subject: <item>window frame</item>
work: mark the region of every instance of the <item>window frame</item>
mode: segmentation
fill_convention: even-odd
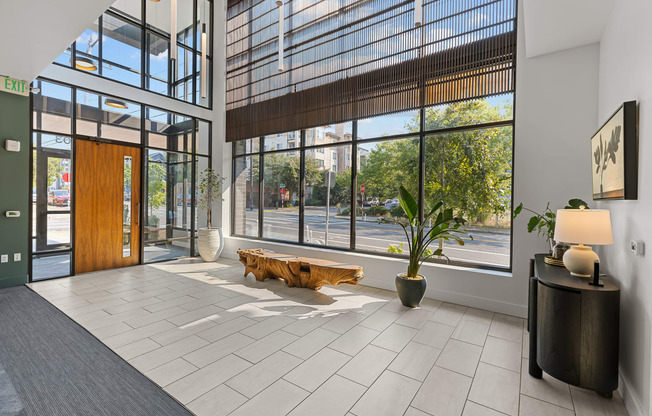
[[[192,58],[192,75],[182,77],[178,80],[173,79],[170,61],[168,57],[168,68],[167,95],[147,89],[148,68],[147,61],[147,51],[149,50],[148,33],[151,33],[168,41],[168,51],[170,47],[170,36],[155,28],[146,24],[146,0],[142,0],[141,11],[142,15],[140,20],[112,8],[107,9],[98,19],[98,34],[102,40],[103,34],[103,16],[107,15],[135,26],[141,31],[141,44],[140,53],[141,57],[140,84],[136,85],[107,77],[102,74],[103,52],[102,54],[103,42],[99,42],[98,73],[76,69],[77,45],[76,39],[66,50],[70,50],[70,64],[66,65],[53,60],[52,64],[84,73],[164,97],[170,98],[184,103],[198,106],[209,110],[213,110],[213,93],[212,88],[214,84],[213,73],[214,42],[210,41],[207,53],[207,67],[208,71],[206,105],[199,103],[202,99],[198,97],[199,71],[197,60],[201,55],[200,47],[197,37],[193,35],[192,46],[186,45],[177,39],[177,47],[190,51]],[[175,88],[189,80],[193,80],[193,97],[190,102],[176,97]],[[211,19],[207,36],[214,40],[214,0],[209,0]],[[193,14],[194,18],[193,29],[193,34],[197,33],[198,0],[193,0]]]
[[[319,150],[345,144],[351,145],[351,186],[351,205],[356,207],[358,194],[357,185],[357,154],[359,145],[367,143],[413,138],[418,138],[419,142],[419,216],[424,216],[425,191],[424,186],[426,169],[425,162],[425,140],[432,135],[442,135],[464,131],[482,130],[501,127],[510,127],[512,132],[511,143],[512,154],[510,160],[514,167],[515,123],[515,111],[510,119],[492,122],[436,129],[425,129],[425,118],[426,106],[419,109],[420,131],[387,136],[373,137],[358,139],[358,120],[346,121],[352,123],[351,141],[347,141],[305,146],[306,129],[301,130],[301,145],[292,149],[264,150],[264,136],[247,140],[258,141],[258,151],[248,152],[237,154],[235,141],[232,146],[231,217],[231,236],[241,238],[310,247],[328,250],[383,256],[393,258],[406,259],[407,255],[360,249],[356,247],[356,216],[351,214],[350,237],[349,248],[309,243],[304,241],[305,189],[305,159],[307,150]],[[263,222],[264,200],[262,193],[264,186],[264,155],[297,150],[300,152],[300,172],[298,242],[263,237]],[[235,192],[236,158],[259,157],[259,175],[257,183],[259,195],[258,218],[258,236],[249,236],[235,233]],[[513,221],[510,230],[509,246],[510,254],[508,267],[457,260],[427,259],[424,261],[431,264],[447,264],[461,267],[504,272],[511,272],[513,268]],[[514,202],[513,194],[514,182],[514,175],[512,170],[510,188],[512,192],[509,212],[513,212]],[[515,107],[516,97],[513,91],[511,104]]]
[[[141,197],[146,199],[147,167],[148,150],[179,153],[190,157],[191,165],[191,209],[190,236],[179,238],[169,238],[159,241],[190,240],[190,257],[198,256],[197,244],[198,236],[198,228],[195,220],[197,215],[196,188],[199,158],[205,158],[211,167],[213,162],[212,153],[213,148],[212,137],[213,127],[211,121],[206,119],[148,104],[124,97],[70,84],[57,80],[45,77],[38,77],[36,81],[41,81],[69,88],[71,92],[71,112],[70,116],[71,130],[70,134],[59,133],[47,130],[34,128],[34,97],[41,97],[30,93],[30,145],[29,156],[30,160],[29,179],[29,221],[28,234],[29,238],[28,263],[28,282],[41,281],[64,278],[76,275],[74,266],[75,250],[75,192],[71,193],[69,208],[71,218],[70,231],[70,243],[68,248],[42,251],[34,251],[33,246],[35,237],[33,233],[33,227],[34,215],[32,207],[32,185],[34,178],[33,162],[35,148],[33,142],[34,134],[47,134],[71,137],[71,171],[75,181],[75,144],[77,140],[90,140],[91,137],[78,134],[76,123],[78,115],[77,93],[81,91],[97,95],[102,99],[107,98],[113,98],[125,101],[140,106],[139,112],[140,120],[140,139],[138,143],[133,143],[107,139],[98,139],[103,142],[141,148]],[[147,108],[184,117],[192,120],[192,132],[190,136],[190,151],[180,151],[164,149],[147,145],[146,112]],[[33,275],[33,258],[62,255],[68,253],[71,257],[70,274],[34,280]],[[208,154],[199,153],[199,145],[197,137],[201,121],[208,127]],[[145,262],[145,242],[144,237],[145,227],[141,227],[140,230],[139,265],[156,263],[173,260],[172,258]],[[144,210],[141,210],[141,222],[143,224]]]

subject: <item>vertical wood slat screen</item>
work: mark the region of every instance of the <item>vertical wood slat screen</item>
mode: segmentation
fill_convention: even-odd
[[[431,0],[423,2],[423,25],[414,27],[414,0],[285,0],[284,71],[278,71],[278,7],[273,0],[228,0],[227,23],[227,142],[412,109],[427,105],[441,104],[510,92],[514,90],[514,66],[516,51],[516,0]]]

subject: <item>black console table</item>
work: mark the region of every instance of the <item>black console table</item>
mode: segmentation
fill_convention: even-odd
[[[591,279],[572,276],[566,268],[545,264],[545,254],[537,254],[530,264],[530,278],[528,310],[528,325],[530,344],[529,375],[538,378],[542,378],[542,370],[554,377],[569,384],[594,391],[606,397],[611,397],[618,384],[619,322],[619,314],[620,288],[607,276],[602,277],[604,286],[600,287],[587,284]]]

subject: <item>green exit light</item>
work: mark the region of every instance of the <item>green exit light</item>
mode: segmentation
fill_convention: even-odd
[[[7,77],[0,76],[0,91],[23,96],[29,96],[30,90],[29,84],[26,82],[17,80]]]

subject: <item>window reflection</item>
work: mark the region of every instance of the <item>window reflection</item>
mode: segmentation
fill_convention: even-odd
[[[142,46],[141,31],[138,27],[111,15],[105,14],[102,19],[103,23],[103,38],[102,75],[112,79],[121,81],[136,86],[141,86],[141,52]]]
[[[109,9],[78,37],[74,44],[76,51],[75,68],[192,103],[207,107],[210,102],[212,61],[207,57],[206,79],[207,93],[203,98],[199,92],[201,67],[200,58],[202,50],[201,31],[204,26],[210,35],[212,21],[211,12],[212,0],[177,0],[176,44],[171,46],[171,8],[169,0],[151,1],[117,0]],[[72,65],[71,46],[55,59],[55,63],[67,66]],[[207,35],[206,53],[210,55],[210,36]],[[176,60],[170,61],[171,47],[175,48]]]
[[[97,72],[99,65],[99,43],[100,39],[99,30],[99,18],[86,30],[78,37],[75,43],[76,47],[75,65],[77,69],[92,72]]]
[[[140,130],[140,116],[141,106],[123,100],[91,93],[83,90],[77,90],[77,113],[76,128],[78,134],[93,137],[105,138],[111,140],[135,143],[141,143]]]
[[[258,236],[259,210],[259,155],[239,158],[234,160],[235,167],[234,186],[235,191],[234,196],[234,232],[239,235],[254,236]]]
[[[39,93],[33,95],[33,129],[42,130],[67,134],[71,134],[72,98],[72,92],[71,88],[54,83],[38,80],[35,83],[35,87],[40,89]]]
[[[193,120],[188,117],[147,107],[146,110],[146,142],[148,146],[160,148],[175,151],[188,152],[192,152],[192,148]]]
[[[147,36],[147,47],[146,56],[147,68],[146,77],[147,83],[146,88],[151,91],[167,95],[168,91],[168,86],[169,44],[169,40],[148,31]]]

